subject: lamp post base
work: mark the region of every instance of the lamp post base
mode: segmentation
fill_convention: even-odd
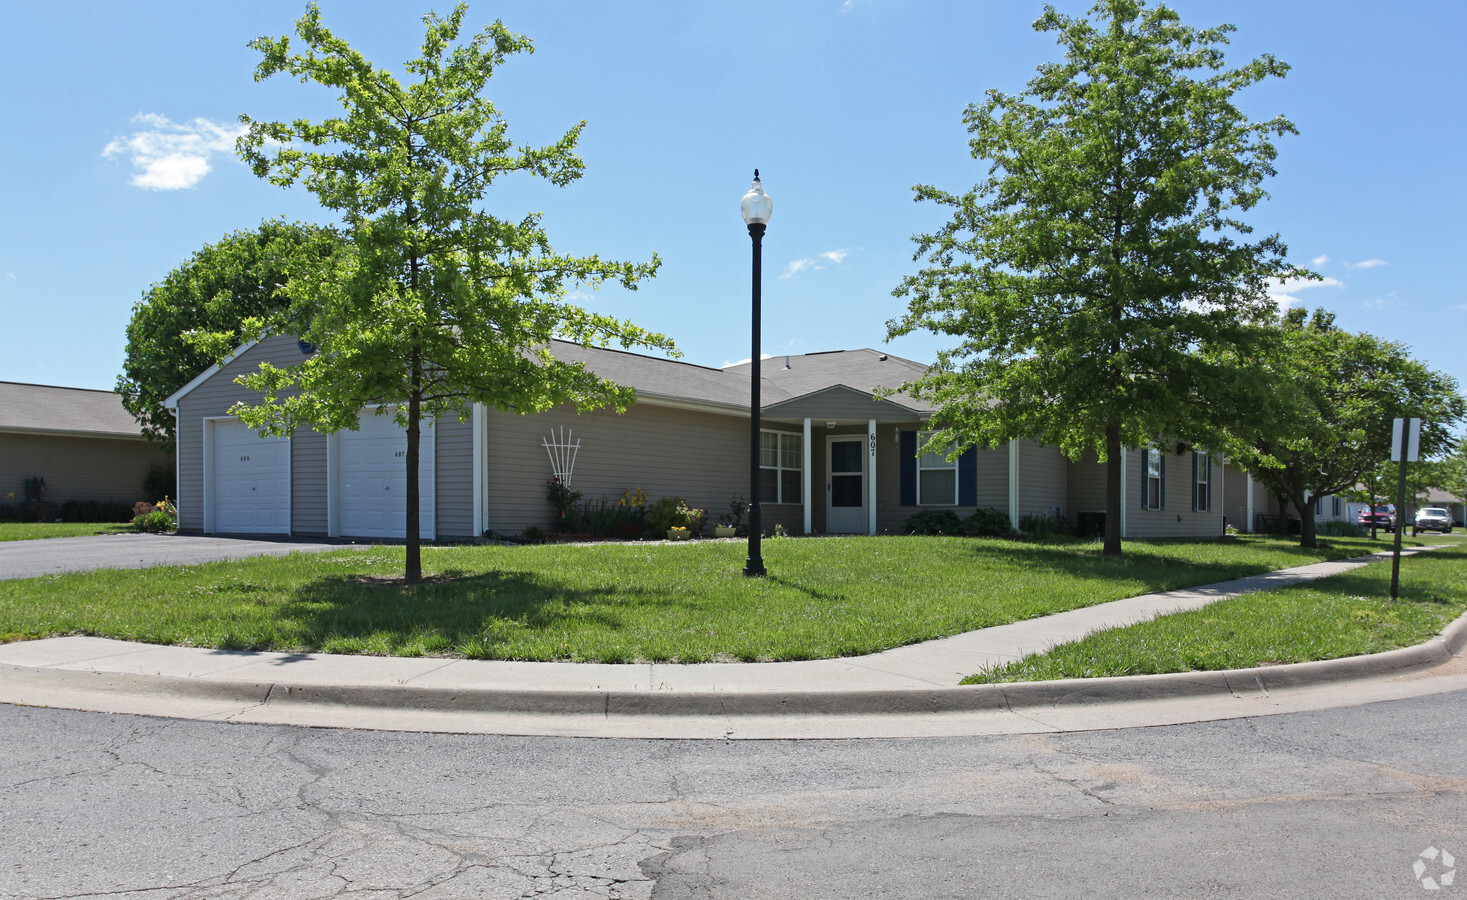
[[[762,558],[750,557],[746,559],[746,564],[742,571],[744,576],[749,577],[764,577],[767,573]]]

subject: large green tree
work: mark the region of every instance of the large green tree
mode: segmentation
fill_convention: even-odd
[[[264,122],[242,117],[249,130],[239,141],[240,153],[258,175],[284,187],[300,182],[326,207],[340,214],[347,245],[334,258],[293,268],[288,285],[292,306],[272,327],[297,334],[316,346],[318,352],[288,370],[266,365],[241,380],[263,395],[260,404],[235,410],[255,428],[282,434],[304,424],[325,431],[357,428],[361,410],[378,403],[407,430],[406,579],[421,579],[418,478],[421,423],[447,414],[467,418],[474,402],[527,414],[570,403],[583,410],[610,405],[621,411],[634,401],[635,393],[548,353],[551,338],[675,350],[666,336],[566,303],[569,288],[614,281],[630,289],[656,272],[658,259],[640,264],[557,254],[535,213],[511,221],[485,211],[486,194],[499,176],[521,172],[563,186],[579,178],[584,164],[573,152],[584,122],[547,147],[523,147],[510,142],[501,112],[482,94],[489,77],[510,55],[533,50],[530,41],[495,22],[466,41],[458,40],[467,9],[460,4],[445,18],[427,14],[420,56],[406,64],[407,82],[374,65],[327,29],[314,4],[295,25],[303,47],[296,53],[289,37],[261,37],[250,44],[262,54],[257,81],[282,73],[337,90],[344,115],[320,121]]]
[[[136,303],[127,330],[126,357],[116,387],[125,407],[134,415],[145,435],[171,449],[175,436],[175,421],[161,402],[233,348],[252,336],[254,321],[275,314],[288,304],[281,287],[287,280],[291,258],[299,256],[329,257],[341,244],[333,231],[315,226],[268,219],[256,229],[232,232],[213,244],[207,244],[145,292],[141,300]]]
[[[1250,240],[1251,228],[1237,217],[1266,196],[1260,182],[1274,173],[1271,137],[1295,131],[1288,119],[1252,122],[1233,103],[1235,93],[1263,79],[1284,76],[1287,66],[1268,55],[1229,70],[1223,52],[1231,26],[1199,30],[1184,25],[1171,9],[1134,0],[1101,0],[1088,18],[1069,18],[1047,7],[1034,28],[1056,34],[1065,59],[1045,64],[1019,95],[993,91],[965,111],[972,157],[987,164],[988,176],[962,195],[919,184],[915,197],[950,208],[952,217],[939,231],[917,236],[914,258],[927,264],[893,293],[908,300],[907,313],[887,325],[892,338],[923,328],[958,340],[910,390],[936,404],[934,446],[994,445],[1021,436],[1057,444],[1073,458],[1092,448],[1106,464],[1105,553],[1121,553],[1121,449],[1175,436],[1205,443],[1215,439],[1220,412],[1211,400],[1236,376],[1192,352],[1202,346],[1229,345],[1247,338],[1243,325],[1268,313],[1267,280],[1307,275],[1285,261],[1286,248],[1277,236]]]
[[[1263,376],[1262,389],[1248,399],[1253,415],[1236,419],[1225,447],[1231,459],[1299,512],[1301,546],[1314,547],[1317,539],[1312,499],[1318,496],[1349,493],[1372,482],[1381,495],[1394,503],[1397,480],[1394,467],[1381,471],[1381,464],[1390,458],[1393,422],[1398,416],[1423,418],[1420,449],[1422,460],[1448,452],[1453,442],[1452,426],[1464,416],[1464,401],[1454,379],[1412,358],[1406,346],[1361,333],[1352,333],[1336,327],[1332,312],[1288,309],[1277,324],[1263,331],[1262,352],[1245,360]]]

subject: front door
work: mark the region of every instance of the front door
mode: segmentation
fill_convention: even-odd
[[[827,515],[826,532],[831,533],[864,534],[869,530],[866,503],[867,492],[865,488],[867,439],[865,435],[828,437]]]

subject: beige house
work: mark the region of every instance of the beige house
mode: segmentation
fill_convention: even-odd
[[[732,496],[748,494],[750,365],[713,367],[556,341],[551,350],[561,359],[580,361],[597,374],[637,389],[638,401],[627,413],[555,411],[525,417],[477,406],[470,421],[443,420],[424,430],[420,483],[423,538],[462,541],[492,531],[513,535],[552,523],[546,483],[556,474],[553,459],[571,460],[569,484],[588,498],[617,498],[640,487],[649,497],[678,496],[715,517],[728,509]],[[1016,524],[1026,514],[1076,516],[1104,509],[1104,470],[1093,459],[1071,462],[1056,448],[1023,439],[982,451],[971,449],[952,463],[939,454],[916,455],[931,407],[907,395],[874,396],[921,375],[923,364],[864,349],[769,358],[761,365],[761,502],[765,527],[780,524],[792,534],[900,532],[905,519],[924,509],[950,509],[963,516],[982,506],[1004,510]],[[227,361],[202,373],[165,402],[178,418],[179,530],[198,533],[265,533],[401,539],[405,520],[405,434],[387,417],[364,412],[361,430],[324,435],[304,428],[288,438],[262,438],[226,412],[236,402],[252,398],[233,378],[267,361],[277,366],[295,365],[309,349],[290,338],[273,338],[243,346]],[[1181,444],[1127,453],[1123,528],[1126,537],[1213,537],[1222,534],[1223,466]]]
[[[128,503],[163,498],[146,496],[143,485],[151,467],[171,468],[172,460],[141,434],[138,425],[117,394],[107,391],[7,382],[0,382],[0,504],[25,502],[25,480],[43,479],[46,487],[45,501],[58,504],[70,501],[98,501]]]

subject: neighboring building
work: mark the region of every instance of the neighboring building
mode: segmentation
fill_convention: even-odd
[[[1425,502],[1420,504],[1412,509],[1427,506],[1445,508],[1451,516],[1455,524],[1460,527],[1467,527],[1467,503],[1464,503],[1464,499],[1437,488],[1432,488],[1428,492]]]
[[[0,382],[0,504],[25,502],[25,480],[43,479],[47,488],[45,501],[58,504],[73,500],[132,503],[163,498],[147,496],[143,486],[151,468],[172,469],[172,459],[142,435],[137,423],[114,392],[8,382]]]
[[[972,448],[951,464],[939,454],[915,455],[932,407],[907,395],[874,396],[923,374],[920,363],[866,349],[770,358],[761,365],[762,507],[765,528],[780,524],[792,533],[897,533],[907,518],[925,508],[947,508],[963,516],[982,506],[1005,510],[1015,522],[1026,514],[1076,516],[1104,511],[1105,472],[1092,457],[1072,463],[1055,448],[1023,439],[983,452]],[[470,539],[489,530],[511,534],[552,523],[545,485],[553,475],[547,444],[566,436],[577,448],[570,485],[588,498],[618,498],[640,487],[651,497],[678,496],[716,517],[748,489],[750,364],[721,369],[556,341],[552,353],[638,391],[638,402],[622,416],[603,410],[580,416],[569,409],[524,416],[477,407],[470,422],[442,421],[424,429],[421,486],[422,535],[437,540]],[[303,428],[290,438],[262,438],[226,412],[234,403],[253,399],[233,378],[267,361],[282,367],[298,363],[303,348],[292,338],[273,338],[243,346],[221,367],[211,367],[165,401],[178,418],[179,530],[198,533],[260,533],[401,538],[405,520],[405,434],[387,417],[364,413],[361,430],[325,435]],[[1171,444],[1161,451],[1126,451],[1123,526],[1125,537],[1212,537],[1222,534],[1223,466],[1183,444]]]

